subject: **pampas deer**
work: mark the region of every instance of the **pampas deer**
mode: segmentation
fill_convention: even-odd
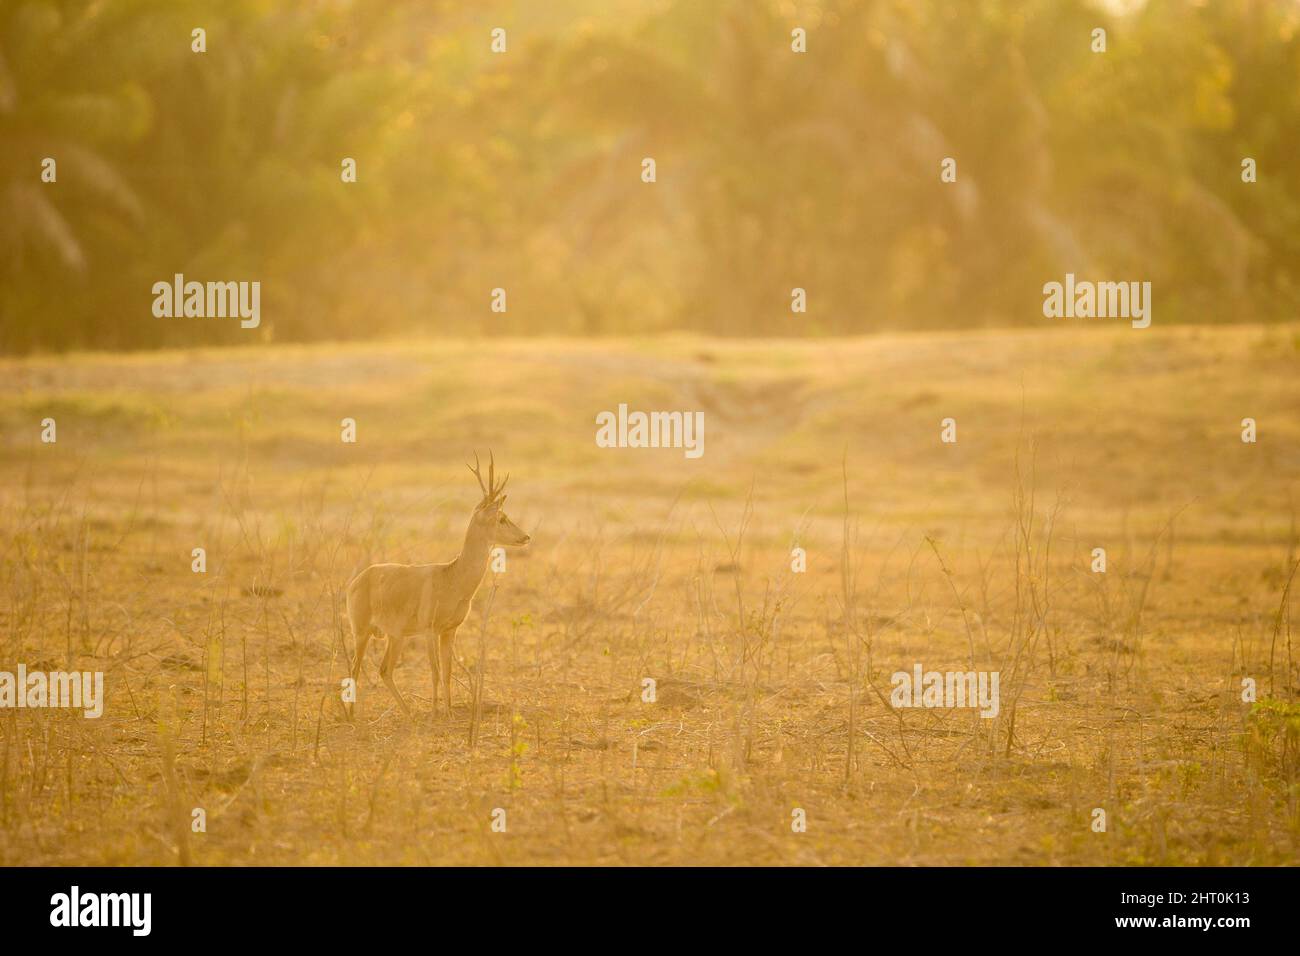
[[[484,484],[476,454],[475,466],[469,466],[484,494],[471,516],[460,555],[448,563],[407,565],[390,563],[370,565],[347,584],[347,611],[357,648],[350,675],[357,682],[368,641],[377,632],[387,638],[387,647],[380,666],[380,675],[409,719],[411,711],[392,679],[407,637],[424,635],[433,682],[433,706],[436,713],[440,685],[450,715],[452,650],[457,627],[466,619],[473,598],[485,573],[493,546],[523,546],[531,537],[514,524],[503,512],[505,481],[495,484],[494,463],[490,453],[488,482]]]

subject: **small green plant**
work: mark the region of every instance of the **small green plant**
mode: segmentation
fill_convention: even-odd
[[[529,727],[522,715],[514,713],[511,723],[510,765],[507,774],[506,786],[510,790],[516,790],[522,786],[522,772],[520,768],[519,761],[528,750],[528,745],[523,737]]]
[[[1247,719],[1246,749],[1249,755],[1257,761],[1262,770],[1271,771],[1285,781],[1294,781],[1300,761],[1300,703],[1265,697],[1253,705]]]

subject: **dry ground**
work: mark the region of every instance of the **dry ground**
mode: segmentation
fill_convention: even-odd
[[[622,341],[300,347],[0,361],[0,669],[73,666],[106,672],[107,710],[98,722],[60,711],[0,711],[0,864],[562,864],[1277,864],[1297,861],[1297,669],[1284,590],[1297,557],[1296,493],[1300,467],[1300,330],[1276,327],[937,334],[829,342]],[[461,462],[489,446],[512,475],[508,511],[535,541],[487,585],[458,639],[454,714],[433,716],[423,649],[410,646],[396,680],[414,699],[416,723],[404,722],[378,678],[374,643],[353,721],[336,702],[351,642],[340,606],[345,580],[368,561],[443,561],[455,555],[476,488]],[[929,670],[998,669],[1003,709],[995,720],[964,710],[890,710],[890,675],[919,661]],[[623,402],[640,409],[704,409],[706,454],[596,448],[594,416]],[[57,419],[57,444],[39,443],[40,420]],[[807,574],[790,572],[793,546],[808,550]],[[1259,443],[1240,441],[1242,418],[1258,420]],[[340,442],[342,418],[357,419],[359,442]],[[1107,573],[1090,572],[1092,548],[1108,549]],[[1257,680],[1260,703],[1241,702],[1244,676]],[[939,442],[944,417],[957,420],[958,443]],[[194,547],[208,551],[207,574],[191,573]],[[207,832],[190,832],[192,808],[206,810]],[[791,832],[792,809],[807,811],[807,833]],[[1107,811],[1107,832],[1092,832],[1093,808]],[[506,833],[489,828],[496,807],[506,809]],[[657,701],[641,701],[645,677],[657,681]]]

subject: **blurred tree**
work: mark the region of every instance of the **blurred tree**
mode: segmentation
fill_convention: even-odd
[[[545,5],[447,0],[11,0],[0,8],[0,349],[125,347],[408,334],[627,334],[680,328],[735,335],[858,333],[875,329],[1041,323],[1041,285],[1066,273],[1154,282],[1159,322],[1289,318],[1300,294],[1300,142],[1300,6],[1254,0],[1229,5],[1167,0],[1122,4],[1064,0],[664,0],[551,0]],[[154,319],[150,286],[179,272],[190,278],[263,282],[263,327],[253,334],[223,321]],[[488,312],[490,289],[508,289],[509,312]],[[808,314],[790,313],[791,288],[808,289]],[[1258,160],[1259,183],[1240,182],[1242,157]],[[491,28],[507,29],[507,53],[490,51]],[[640,182],[640,161],[656,158],[658,182]],[[357,160],[357,183],[340,181],[342,158]],[[957,182],[939,182],[944,157],[957,160]],[[40,181],[44,157],[57,159],[57,183]],[[790,50],[793,27],[807,31],[808,53]],[[190,31],[207,30],[207,53],[191,52]],[[1106,53],[1091,50],[1093,28],[1107,29]]]

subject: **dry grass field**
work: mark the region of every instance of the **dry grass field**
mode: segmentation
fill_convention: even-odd
[[[0,864],[1286,864],[1298,861],[1300,717],[1287,585],[1300,549],[1300,327],[937,333],[816,342],[710,340],[426,342],[0,360],[0,666],[104,671],[107,703],[98,721],[62,710],[0,710]],[[408,723],[376,675],[383,642],[373,642],[351,720],[338,699],[352,645],[341,598],[347,580],[368,563],[447,561],[456,554],[478,490],[463,463],[490,448],[511,476],[509,514],[534,540],[487,580],[457,639],[453,714],[433,714],[424,648],[411,643],[395,678],[415,709]],[[988,720],[970,710],[890,708],[890,675],[920,662],[928,669],[1000,671],[1001,713]],[[634,408],[705,411],[705,454],[596,447],[594,416],[623,402]],[[940,442],[940,421],[955,418],[958,442]],[[57,420],[57,443],[39,441],[44,417]],[[793,547],[807,549],[807,573],[791,572]],[[1240,440],[1244,417],[1258,421],[1258,443]],[[356,419],[357,443],[340,441],[340,421]],[[1242,678],[1256,680],[1259,701],[1242,702]],[[1107,549],[1107,572],[1089,569],[1095,547]],[[197,547],[207,550],[207,573],[190,570]],[[792,831],[793,809],[806,811],[807,832]],[[205,810],[206,832],[192,831],[192,809]],[[1106,810],[1106,832],[1093,832],[1093,809]]]

